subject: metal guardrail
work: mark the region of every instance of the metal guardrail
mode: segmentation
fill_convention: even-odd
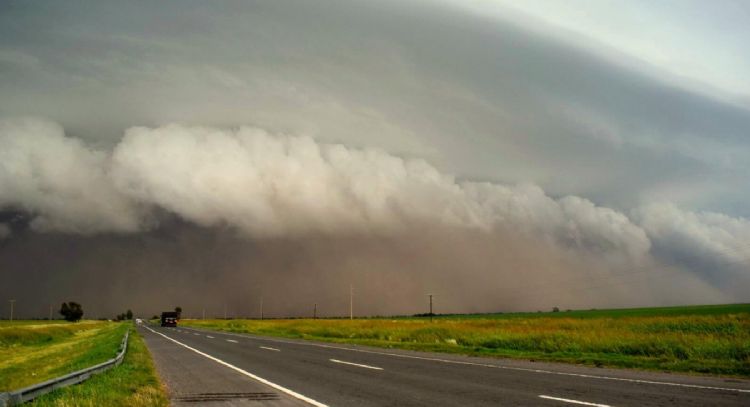
[[[130,328],[125,334],[121,343],[118,354],[114,358],[96,365],[33,385],[31,386],[10,392],[0,393],[0,407],[12,406],[21,404],[28,401],[59,388],[65,387],[82,382],[88,379],[93,375],[103,372],[111,368],[119,365],[122,361],[126,352]]]

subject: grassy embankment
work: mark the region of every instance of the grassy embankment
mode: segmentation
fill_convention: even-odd
[[[6,323],[0,325],[0,391],[17,389],[108,360],[116,354],[123,335],[129,324],[86,321],[74,324],[21,321],[12,325]],[[48,406],[133,406],[167,406],[166,396],[156,377],[150,357],[141,338],[132,330],[128,350],[122,365],[94,377],[84,383],[55,391],[39,398],[32,404]]]
[[[343,319],[230,320],[183,320],[182,325],[236,332],[407,349],[575,363],[590,365],[743,376],[750,377],[750,304],[731,305],[579,311],[548,313],[528,313],[439,316],[431,323],[426,318],[380,318],[347,320]]]

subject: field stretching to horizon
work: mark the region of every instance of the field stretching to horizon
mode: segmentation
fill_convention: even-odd
[[[116,355],[125,332],[132,324],[101,321],[84,321],[73,323],[60,320],[40,321],[0,321],[0,392],[16,390],[109,360]],[[97,375],[80,384],[56,390],[33,401],[31,405],[52,406],[98,406],[102,405],[121,406],[142,405],[165,406],[167,402],[165,392],[156,376],[150,356],[142,340],[135,330],[131,330],[128,351],[121,365]]]
[[[750,304],[719,305],[532,313],[437,315],[432,322],[427,317],[407,317],[336,319],[286,319],[182,320],[179,325],[233,332],[417,350],[573,363],[588,365],[750,377]]]

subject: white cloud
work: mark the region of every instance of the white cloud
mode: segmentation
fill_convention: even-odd
[[[47,121],[34,119],[0,120],[0,207],[22,210],[33,214],[32,228],[41,231],[55,231],[86,234],[106,231],[131,232],[138,230],[142,220],[135,207],[125,200],[111,184],[108,174],[108,158],[106,153],[88,148],[80,140],[65,136],[63,130],[58,124]]]
[[[657,203],[644,206],[634,211],[633,215],[640,225],[645,229],[656,245],[669,252],[674,256],[704,263],[696,266],[720,266],[747,269],[750,265],[750,219],[738,217],[731,217],[723,214],[710,212],[692,212],[683,210],[669,203]]]
[[[251,235],[282,235],[312,232],[338,232],[395,231],[408,227],[415,221],[491,230],[499,227],[508,228],[569,246],[602,252],[622,253],[631,258],[645,257],[649,248],[648,237],[622,214],[608,208],[601,208],[582,198],[572,197],[556,200],[548,197],[540,187],[529,185],[509,186],[489,183],[459,182],[422,160],[401,158],[376,149],[354,149],[338,144],[321,144],[308,137],[276,136],[257,128],[245,127],[235,130],[169,125],[157,128],[131,128],[114,151],[112,171],[117,188],[137,201],[156,205],[204,226],[231,225]]]
[[[135,232],[151,225],[149,208],[161,208],[203,226],[227,225],[252,236],[280,236],[311,233],[393,233],[423,222],[492,231],[500,227],[559,244],[600,253],[613,253],[634,259],[646,256],[650,244],[645,234],[622,214],[574,196],[557,200],[547,196],[540,187],[530,184],[508,185],[457,181],[421,159],[405,159],[377,149],[356,149],[337,144],[322,144],[311,138],[270,134],[261,128],[245,127],[234,130],[174,125],[153,128],[137,127],[129,129],[111,154],[87,148],[80,140],[65,136],[61,127],[45,120],[4,120],[0,126],[0,140],[4,147],[0,155],[0,207],[30,212],[34,230],[89,234],[100,232]]]
[[[597,206],[585,199],[573,195],[557,200],[550,197],[538,186],[527,184],[512,186],[484,183],[469,183],[461,184],[467,195],[467,206],[477,205],[482,209],[476,212],[483,225],[510,225],[533,236],[545,236],[559,243],[597,253],[616,254],[632,260],[640,260],[646,256],[650,248],[649,239],[643,231],[623,214],[609,208]]]

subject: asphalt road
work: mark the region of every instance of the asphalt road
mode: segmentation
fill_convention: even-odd
[[[185,395],[212,393],[217,405],[293,405],[366,406],[540,406],[750,406],[750,381],[612,369],[592,368],[569,365],[417,352],[276,338],[184,328],[165,328],[149,326],[139,328],[154,357],[158,370],[171,392],[174,404],[192,403],[197,400],[185,400]],[[255,398],[251,393],[267,393],[276,395],[271,401]],[[250,393],[250,397],[232,396],[222,400],[222,392],[235,394]]]

